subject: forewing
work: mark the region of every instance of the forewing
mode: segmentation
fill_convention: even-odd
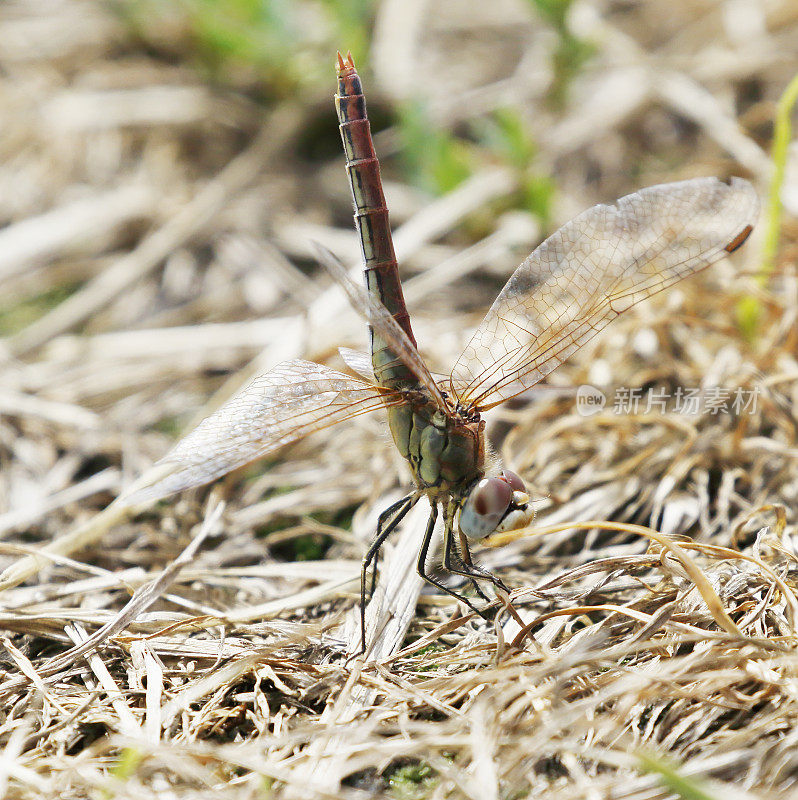
[[[280,364],[270,371],[257,377],[185,437],[120,499],[130,504],[157,499],[187,488],[204,484],[313,432],[374,409],[402,401],[400,396],[345,374],[311,362],[296,360]]]
[[[345,292],[354,309],[363,315],[371,326],[379,332],[397,356],[427,390],[438,408],[445,412],[450,409],[436,381],[430,373],[418,350],[384,305],[351,280],[346,270],[339,260],[326,248],[315,242],[318,259],[320,263],[339,284]]]
[[[701,178],[682,182],[653,186],[627,196],[610,205],[598,205],[578,215],[540,245],[514,272],[459,358],[451,374],[451,386],[462,405],[474,409],[487,409],[528,389],[543,378],[621,313],[640,301],[697,272],[743,244],[758,215],[759,203],[755,190],[747,181],[734,177],[729,185],[715,178]]]

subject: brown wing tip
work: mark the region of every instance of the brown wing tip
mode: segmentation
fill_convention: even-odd
[[[753,226],[749,224],[724,248],[726,252],[731,253],[737,250],[748,238],[753,228]]]
[[[338,75],[339,75],[348,70],[356,71],[351,51],[348,51],[346,57],[342,55],[341,51],[337,51],[337,61],[336,68]]]

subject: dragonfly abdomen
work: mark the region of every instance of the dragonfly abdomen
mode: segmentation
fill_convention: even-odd
[[[374,149],[361,82],[350,56],[345,61],[339,54],[338,67],[338,90],[335,101],[355,210],[355,223],[360,239],[367,289],[383,303],[415,346],[415,341],[400,282],[386,203],[381,182],[379,163]],[[390,386],[415,382],[413,376],[381,338],[372,329],[372,359],[375,375],[380,384]]]

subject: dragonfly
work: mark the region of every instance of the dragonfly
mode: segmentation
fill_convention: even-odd
[[[420,354],[403,296],[379,166],[372,139],[362,83],[351,56],[338,54],[335,102],[364,268],[365,289],[355,286],[331,254],[321,254],[321,260],[344,284],[352,300],[368,318],[370,361],[342,348],[342,356],[354,375],[304,360],[289,360],[260,375],[189,433],[156,466],[157,479],[127,495],[127,502],[152,500],[209,482],[312,433],[364,414],[383,409],[395,445],[408,464],[415,488],[380,514],[375,536],[363,558],[360,576],[361,653],[366,651],[365,608],[375,589],[380,547],[420,499],[427,498],[431,509],[417,560],[418,573],[434,587],[457,598],[477,614],[487,613],[427,570],[428,554],[440,515],[443,523],[443,569],[467,579],[482,600],[488,599],[482,587],[508,591],[502,580],[474,562],[469,548],[494,532],[524,527],[533,516],[524,481],[515,473],[490,464],[483,413],[531,389],[624,311],[737,250],[748,239],[760,209],[754,186],[744,179],[701,178],[647,187],[608,205],[596,205],[575,217],[543,242],[515,270],[445,378],[435,379]]]

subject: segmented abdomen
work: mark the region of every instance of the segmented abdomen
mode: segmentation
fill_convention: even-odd
[[[388,309],[414,345],[416,344],[403,296],[392,239],[387,208],[381,182],[379,163],[374,149],[361,82],[350,55],[345,60],[339,53],[337,70],[338,78],[338,90],[335,101],[355,210],[355,223],[360,239],[367,287]],[[379,383],[388,387],[414,381],[412,375],[381,338],[371,330],[372,360],[375,375]]]

